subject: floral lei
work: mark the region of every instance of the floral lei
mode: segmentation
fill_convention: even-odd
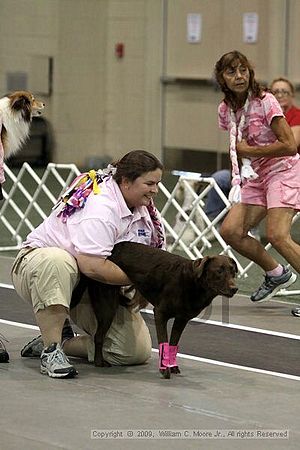
[[[91,170],[76,177],[69,187],[66,189],[52,209],[57,211],[57,216],[61,218],[62,222],[66,223],[68,218],[76,212],[76,210],[82,209],[85,205],[88,197],[92,192],[96,195],[101,193],[101,189],[100,184],[107,178],[112,176],[116,173],[117,168],[110,164],[105,169]],[[157,210],[152,199],[147,208],[154,227],[156,231],[156,236],[153,236],[151,246],[159,248],[163,248],[165,244],[165,237],[163,227]]]

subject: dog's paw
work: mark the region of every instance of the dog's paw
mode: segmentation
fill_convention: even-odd
[[[160,370],[160,372],[163,377],[163,378],[168,379],[170,379],[170,373],[171,375],[170,368],[165,368],[167,369]]]
[[[181,373],[179,368],[178,366],[175,366],[171,367],[171,373],[174,374],[179,374]]]

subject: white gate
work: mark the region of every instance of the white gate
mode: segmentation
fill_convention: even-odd
[[[201,258],[207,254],[226,254],[236,260],[240,277],[247,277],[249,271],[254,263],[250,262],[243,266],[240,255],[236,253],[225,243],[218,230],[219,225],[231,206],[228,200],[213,177],[204,177],[196,173],[178,172],[179,178],[170,192],[163,183],[159,183],[162,218],[169,241],[168,251],[180,253],[191,259]],[[22,241],[50,212],[61,193],[80,172],[75,164],[59,164],[49,163],[43,173],[38,175],[43,169],[34,171],[28,163],[24,163],[17,175],[4,164],[6,180],[3,189],[4,200],[0,210],[0,252],[19,249]],[[215,190],[224,203],[225,208],[211,221],[205,212],[205,202],[208,193],[211,189]],[[300,291],[282,290],[276,295],[299,295]],[[191,183],[195,181],[201,182],[202,186],[200,193],[196,193]],[[178,194],[183,188],[185,192],[185,201],[178,200]],[[270,243],[265,247],[268,252],[272,247]],[[299,219],[300,213],[294,217],[294,222]],[[176,221],[180,223],[180,227],[176,227]]]
[[[6,180],[2,188],[3,192],[4,200],[3,204],[0,210],[0,220],[2,224],[0,231],[0,251],[14,250],[19,249],[22,241],[30,231],[32,231],[48,215],[60,194],[80,172],[74,164],[57,164],[49,163],[41,176],[34,171],[29,164],[25,162],[16,176],[6,164],[4,165]],[[9,241],[11,245],[3,245]]]
[[[200,258],[210,253],[211,248],[214,254],[226,254],[231,257],[237,262],[239,277],[247,277],[251,267],[256,263],[250,262],[243,266],[240,255],[234,252],[230,246],[223,240],[218,230],[220,224],[231,207],[230,203],[216,182],[214,178],[210,177],[202,177],[201,174],[186,172],[178,172],[174,171],[173,173],[179,175],[178,181],[170,192],[161,182],[160,187],[161,193],[164,197],[163,205],[161,213],[166,232],[172,239],[167,248],[170,253],[178,250],[189,258],[193,259]],[[205,202],[207,194],[213,188],[225,204],[224,209],[211,221],[205,212]],[[282,289],[275,295],[300,295],[300,290],[290,290]],[[178,201],[178,193],[183,188],[185,191],[185,195],[188,200],[188,205],[182,204]],[[196,181],[202,183],[203,187],[199,194],[196,193],[191,183]],[[300,212],[293,218],[293,224],[300,218]],[[269,242],[264,248],[268,251],[273,247]],[[175,226],[180,222],[180,227]]]

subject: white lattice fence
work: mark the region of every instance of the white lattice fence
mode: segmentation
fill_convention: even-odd
[[[168,251],[184,253],[190,259],[199,258],[211,253],[226,254],[234,258],[237,264],[240,277],[246,277],[254,262],[243,266],[240,256],[233,252],[220,235],[218,227],[231,206],[228,200],[213,177],[202,177],[200,173],[182,173],[171,191],[161,182],[159,186],[162,201],[161,214],[168,237]],[[15,174],[5,165],[6,181],[3,186],[4,201],[0,210],[0,251],[15,250],[20,248],[21,243],[28,233],[38,225],[50,212],[60,194],[81,171],[73,164],[58,164],[50,163],[43,172],[38,174],[42,170],[34,171],[28,163],[24,163],[19,172]],[[225,208],[211,221],[205,212],[205,202],[208,193],[211,189],[215,190],[224,203]],[[201,192],[197,194],[192,185],[193,181],[201,182],[202,186]],[[298,295],[300,291],[282,290],[278,295]],[[186,197],[180,201],[178,193],[184,188]],[[273,247],[268,243],[265,248],[268,251]],[[180,223],[180,227],[174,226],[175,219]],[[300,216],[298,213],[294,218],[294,222],[298,220]]]
[[[226,254],[236,260],[240,275],[244,274],[244,270],[238,258],[234,255],[230,246],[228,246],[219,233],[218,228],[224,217],[231,206],[227,198],[213,177],[202,177],[201,174],[192,173],[188,173],[180,176],[175,186],[171,192],[161,183],[160,188],[161,193],[164,197],[163,205],[161,213],[166,232],[169,237],[168,251],[173,252],[177,250],[186,254],[186,256],[192,259],[200,258],[206,255],[212,248],[216,253],[216,242],[217,244],[217,253],[222,254]],[[213,188],[224,203],[225,207],[212,221],[205,212],[205,203],[208,192]],[[194,191],[193,182],[199,182],[204,185],[199,195]],[[181,195],[182,188],[184,191],[185,198],[189,198],[188,206],[178,200]],[[170,217],[174,217],[174,210],[176,215],[176,219],[181,225],[178,227],[174,226],[174,220],[170,221]]]
[[[49,163],[43,173],[39,175],[31,167],[28,163],[24,163],[16,176],[6,164],[4,167],[5,171],[6,181],[3,186],[4,201],[0,210],[0,251],[14,250],[19,248],[22,241],[30,231],[34,229],[48,215],[58,196],[70,183],[72,179],[80,173],[77,167],[73,164],[57,164]]]
[[[238,267],[239,277],[247,277],[250,270],[254,264],[253,262],[242,264],[240,255],[234,252],[230,246],[228,246],[221,236],[218,230],[221,222],[231,207],[230,203],[216,182],[214,178],[210,177],[202,177],[201,174],[186,172],[178,172],[179,178],[173,189],[170,192],[161,182],[160,191],[164,198],[161,213],[166,232],[169,237],[168,251],[172,252],[177,251],[184,254],[189,258],[194,259],[205,256],[211,252],[218,254],[226,254],[235,259]],[[205,212],[205,203],[208,192],[213,188],[225,204],[224,209],[211,221]],[[283,289],[276,294],[279,295],[300,295],[300,290],[289,290]],[[189,199],[188,206],[178,200],[179,194],[182,189],[185,189],[185,194]],[[198,196],[193,187],[195,181],[204,185]],[[300,212],[293,218],[293,224],[300,218]],[[264,248],[268,251],[273,247],[269,242]],[[176,223],[180,223],[180,227],[176,227]]]

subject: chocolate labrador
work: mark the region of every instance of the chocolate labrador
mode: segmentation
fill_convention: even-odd
[[[208,256],[194,261],[166,251],[137,243],[123,242],[115,245],[112,254],[109,258],[126,273],[137,290],[134,305],[138,304],[144,306],[149,302],[154,306],[154,314],[159,350],[159,369],[164,378],[170,378],[170,373],[180,373],[176,360],[179,339],[188,321],[197,316],[202,310],[208,306],[217,295],[232,297],[237,291],[235,280],[237,265],[233,259],[224,255]],[[120,287],[101,283],[83,276],[73,294],[71,307],[77,304],[87,287],[98,322],[98,327],[95,337],[95,366],[110,366],[103,358],[102,352],[103,340],[110,326],[119,304],[128,305],[128,299],[120,295]],[[170,318],[175,318],[172,328],[170,339],[168,340],[167,323]]]

